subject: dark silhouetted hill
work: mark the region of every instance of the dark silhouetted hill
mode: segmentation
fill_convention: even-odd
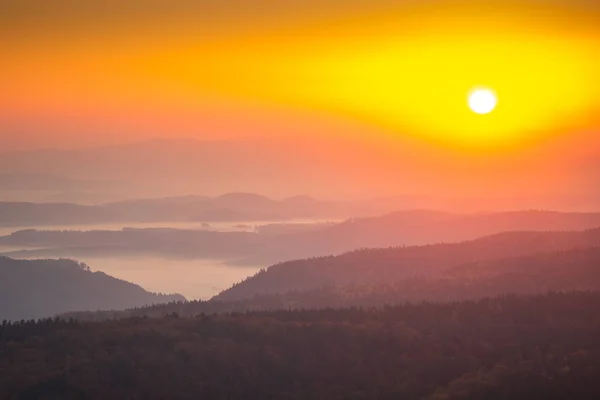
[[[508,296],[469,302],[409,304],[372,310],[362,310],[354,308],[243,313],[185,318],[174,314],[161,318],[134,318],[93,323],[61,319],[0,325],[0,398],[13,399],[229,399],[406,399],[410,400],[469,399],[595,399],[600,397],[600,317],[600,293],[571,292],[529,297]]]
[[[121,309],[168,302],[185,300],[182,295],[166,295],[151,293],[134,284],[111,277],[101,272],[92,272],[83,264],[68,259],[52,260],[16,260],[0,256],[0,319],[15,320],[46,317],[70,311],[77,311],[107,309]]]

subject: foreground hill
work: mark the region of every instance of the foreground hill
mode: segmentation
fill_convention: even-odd
[[[259,295],[311,290],[327,286],[337,286],[375,284],[395,282],[413,276],[433,276],[448,268],[468,263],[499,258],[516,257],[576,248],[600,246],[600,229],[578,232],[512,232],[493,235],[462,243],[359,250],[337,256],[333,256],[292,261],[278,264],[260,272],[216,296],[215,300],[232,301],[247,299]]]
[[[599,293],[570,293],[524,298],[509,297],[460,303],[407,305],[369,311],[355,309],[299,311],[202,316],[198,318],[169,317],[158,319],[137,318],[99,323],[58,320],[0,326],[0,398],[171,399],[486,399],[591,399],[600,397],[600,344]]]
[[[0,256],[0,319],[14,320],[47,317],[70,311],[76,311],[106,309],[121,309],[168,302],[185,300],[181,295],[166,295],[151,293],[134,284],[117,279],[100,272],[91,272],[87,266],[71,260],[15,260]]]

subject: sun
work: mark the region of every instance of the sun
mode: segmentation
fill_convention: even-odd
[[[472,111],[478,114],[488,114],[492,112],[496,107],[498,102],[496,94],[490,89],[484,88],[477,88],[472,90],[471,90],[468,96],[468,105]]]

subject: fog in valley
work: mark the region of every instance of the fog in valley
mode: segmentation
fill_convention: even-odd
[[[231,266],[220,260],[187,260],[144,257],[88,257],[85,262],[94,270],[100,270],[112,276],[131,282],[135,282],[149,291],[167,293],[180,293],[189,300],[195,300],[200,299],[207,300],[234,284],[255,273],[264,266]]]
[[[0,400],[577,400],[600,399],[600,0],[0,0]]]
[[[114,277],[138,284],[151,292],[170,293],[178,293],[190,300],[200,299],[207,300],[234,284],[255,273],[266,265],[246,263],[242,265],[229,258],[209,259],[199,256],[191,259],[174,255],[153,256],[149,254],[114,255],[109,253],[89,255],[66,249],[59,257],[76,259],[84,262],[94,271],[102,271]],[[22,230],[51,231],[72,231],[76,232],[97,231],[119,231],[131,229],[176,230],[215,232],[265,232],[285,230],[293,231],[328,226],[340,221],[326,220],[312,220],[305,218],[299,218],[284,221],[234,221],[205,223],[177,221],[159,224],[148,222],[131,223],[125,227],[116,223],[85,225],[81,224],[75,225],[46,226],[0,227],[0,237]],[[33,259],[44,258],[44,246],[28,246],[4,244],[0,243],[0,254],[15,255],[22,259]],[[21,252],[25,251],[42,251],[39,256],[28,256]],[[53,254],[46,254],[51,258]]]

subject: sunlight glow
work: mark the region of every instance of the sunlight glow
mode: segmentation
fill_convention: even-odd
[[[168,35],[131,36],[125,40],[116,34],[91,36],[88,46],[80,47],[63,40],[50,47],[42,42],[7,46],[0,83],[3,91],[0,106],[16,108],[22,116],[38,109],[71,125],[71,116],[87,106],[96,120],[120,119],[124,115],[137,115],[140,127],[161,110],[174,121],[181,119],[179,110],[202,110],[220,100],[240,108],[264,108],[267,114],[281,109],[325,115],[375,127],[377,131],[392,138],[406,136],[454,150],[485,153],[525,147],[568,132],[593,130],[600,122],[600,79],[597,72],[600,68],[600,32],[595,19],[600,13],[571,13],[532,1],[524,8],[522,0],[514,10],[507,6],[487,6],[478,2],[450,5],[400,7],[389,12],[357,14],[334,22],[308,14],[286,27],[263,27],[259,20],[228,33],[213,31],[210,25],[197,24]],[[488,92],[465,93],[475,85],[493,89],[493,96]],[[184,128],[204,132],[201,121]],[[141,110],[136,114],[121,110]]]
[[[493,91],[489,89],[482,88],[478,88],[471,91],[468,97],[468,104],[472,111],[478,114],[488,114],[493,111],[496,107],[497,103],[497,98]]]

